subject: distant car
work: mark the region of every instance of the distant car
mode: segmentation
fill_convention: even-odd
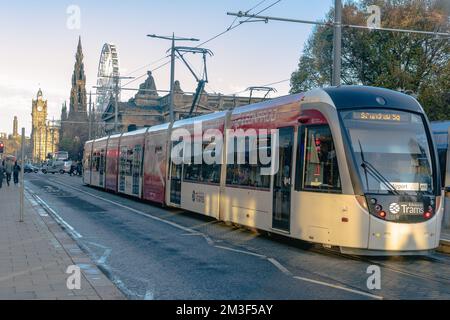
[[[71,165],[72,167],[72,161],[68,160],[69,161],[64,161],[64,163],[62,171],[59,173],[63,174],[66,173],[70,173]]]
[[[25,164],[24,168],[24,172],[27,173],[36,173],[40,170],[38,168],[31,164]]]
[[[43,165],[41,170],[44,174],[51,173],[53,174],[58,173],[63,173],[64,171],[64,161],[48,161],[47,163]]]

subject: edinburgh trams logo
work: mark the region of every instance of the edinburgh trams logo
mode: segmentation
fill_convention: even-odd
[[[399,213],[401,208],[399,204],[397,203],[391,203],[389,207],[389,211],[393,214],[397,214]]]
[[[405,202],[395,203],[395,202],[390,204],[389,209],[390,213],[394,214],[409,215],[422,215],[424,212],[423,204],[419,202]]]

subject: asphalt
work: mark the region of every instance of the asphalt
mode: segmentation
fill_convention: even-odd
[[[418,257],[373,259],[343,256],[332,251],[309,246],[300,242],[260,234],[203,217],[198,214],[163,208],[82,185],[81,178],[64,175],[39,174],[27,174],[27,188],[60,216],[63,221],[73,229],[72,234],[77,242],[128,298],[133,299],[386,299],[450,299],[450,256],[437,253],[427,259]],[[381,272],[381,290],[370,290],[367,286],[368,277],[367,268],[372,265],[379,265]]]

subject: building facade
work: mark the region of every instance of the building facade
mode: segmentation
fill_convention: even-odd
[[[112,98],[102,116],[102,120],[105,124],[105,132],[101,135],[108,135],[118,132],[124,132],[168,122],[170,117],[169,110],[170,95],[159,96],[154,79],[151,72],[148,72],[148,76],[144,83],[141,84],[138,91],[135,96],[128,101],[118,103],[118,127],[115,131],[115,102]],[[190,114],[194,98],[194,93],[185,93],[181,88],[179,81],[175,81],[174,92],[174,119],[176,120],[218,111],[231,109],[241,106],[262,101],[264,98],[256,97],[246,97],[217,94],[211,94],[203,91],[198,102]]]
[[[82,157],[82,152],[84,144],[88,137],[88,120],[87,105],[86,82],[86,78],[83,61],[84,57],[82,49],[81,38],[79,38],[75,59],[75,63],[71,81],[71,86],[69,108],[68,113],[66,104],[63,105],[61,115],[61,134],[60,145],[62,150],[68,151],[71,159],[76,160],[80,160]]]
[[[4,133],[0,133],[0,140],[4,145],[4,151],[3,155],[0,155],[0,159],[1,159],[7,156],[13,156],[17,159],[21,159],[22,136],[18,134],[18,123],[17,116],[14,116],[13,125],[13,133],[11,134]],[[27,162],[31,159],[30,137],[25,137],[24,144],[24,157]]]
[[[15,138],[19,135],[18,132],[18,121],[17,116],[14,116],[13,125],[13,138]]]
[[[39,89],[36,100],[32,100],[32,131],[31,136],[32,156],[33,162],[40,162],[45,160],[50,155],[58,150],[59,134],[59,126],[56,125],[54,121],[47,121],[47,100],[43,99],[42,89]]]

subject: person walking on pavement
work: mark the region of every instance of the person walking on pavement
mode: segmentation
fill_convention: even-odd
[[[4,166],[6,174],[6,181],[8,186],[10,186],[11,177],[13,170],[13,164],[11,160],[9,159],[7,159]]]
[[[3,180],[5,176],[4,163],[4,161],[1,161],[0,164],[0,189],[2,188]]]
[[[74,173],[76,168],[74,162],[72,162],[70,166],[69,176],[70,175],[71,177]]]
[[[13,176],[14,184],[17,185],[19,181],[19,174],[21,170],[21,168],[18,164],[16,160],[13,168]]]

